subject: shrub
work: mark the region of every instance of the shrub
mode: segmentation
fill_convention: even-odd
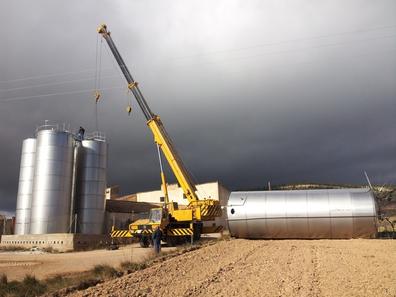
[[[114,268],[108,265],[96,265],[92,270],[92,271],[94,275],[103,279],[112,278],[119,276],[119,272]]]
[[[31,249],[20,246],[1,246],[0,249],[0,251],[8,252],[17,251],[27,251]]]
[[[125,261],[121,263],[120,266],[123,270],[125,270],[129,273],[140,270],[147,268],[147,264],[145,263],[138,263],[127,261]]]
[[[0,284],[2,285],[6,285],[8,284],[8,280],[7,275],[3,273],[0,277]]]
[[[48,253],[58,253],[58,250],[57,250],[50,246],[49,246],[42,248],[42,251]]]
[[[42,294],[46,291],[46,285],[42,283],[33,276],[27,274],[21,283],[18,289],[18,296],[32,297],[41,295]]]
[[[61,275],[56,275],[56,276],[49,278],[45,280],[45,284],[47,285],[47,291],[52,291],[60,289],[74,284],[75,282],[73,278],[69,277],[65,277]]]
[[[84,279],[80,281],[76,287],[77,290],[83,290],[96,285],[101,282],[99,281],[101,280],[93,279]]]

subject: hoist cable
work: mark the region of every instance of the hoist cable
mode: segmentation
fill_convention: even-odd
[[[8,92],[20,90],[43,87],[59,85],[74,83],[82,82],[87,81],[93,81],[96,79],[90,78],[85,78],[83,79],[64,80],[62,81],[51,83],[46,83],[42,84],[32,85],[21,87],[5,89],[0,89],[0,92]],[[118,77],[118,73],[117,75],[112,75],[104,76],[101,78],[109,78]],[[95,89],[96,89],[95,85],[94,88]]]
[[[64,92],[54,93],[37,95],[27,96],[16,97],[12,97],[8,98],[0,99],[0,103],[9,102],[13,101],[24,100],[33,98],[48,97],[61,95],[76,94],[84,93],[88,92],[92,92],[95,90],[91,89],[85,89],[83,90],[74,91]],[[102,91],[113,90],[119,89],[123,89],[125,87],[123,86],[119,87],[116,87],[102,88]]]
[[[127,105],[126,109],[129,115],[131,115],[130,114],[132,110],[132,93],[130,89],[128,87],[126,93],[125,91],[125,95],[126,105]],[[112,54],[110,52],[108,48],[108,47],[105,46],[105,50],[107,53],[111,61],[114,68],[119,75],[122,81],[123,79],[124,81],[124,77],[120,67],[117,66]],[[103,41],[103,38],[102,39]]]
[[[98,84],[97,80],[98,74],[98,48],[99,36],[97,36],[96,41],[95,60],[95,77],[94,81],[95,97],[96,95],[95,102],[95,108],[94,112],[95,122],[95,130],[97,131],[99,130],[98,125],[98,98],[99,94],[97,88],[98,90]]]

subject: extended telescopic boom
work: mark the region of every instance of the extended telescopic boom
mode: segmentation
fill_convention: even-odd
[[[147,121],[147,123],[153,134],[155,143],[160,147],[185,195],[189,202],[191,204],[198,201],[198,197],[196,193],[196,187],[177,152],[174,147],[171,140],[162,123],[159,116],[154,114],[151,110],[141,92],[136,81],[134,80],[117,49],[105,24],[102,24],[98,29],[98,33],[100,33],[106,41],[127,81],[129,90],[130,89],[139,105]]]

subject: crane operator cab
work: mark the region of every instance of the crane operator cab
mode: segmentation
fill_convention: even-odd
[[[134,222],[129,225],[129,230],[131,234],[138,238],[140,243],[141,247],[147,247],[152,245],[152,234],[155,229],[159,226],[163,231],[168,222],[168,210],[164,207],[162,208],[154,208],[150,210],[149,214],[147,219],[140,219]]]
[[[153,208],[155,209],[151,209],[149,215],[149,221],[150,223],[154,223],[161,224],[161,222],[163,215],[163,209],[161,208]]]

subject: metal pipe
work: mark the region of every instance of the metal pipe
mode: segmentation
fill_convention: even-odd
[[[78,163],[79,165],[78,159],[80,154],[79,152],[81,145],[81,141],[77,140],[74,141],[73,163],[72,180],[71,197],[70,216],[70,220],[71,224],[70,233],[75,232],[75,226],[77,223],[77,221],[75,221],[76,203],[76,185],[77,181]]]

